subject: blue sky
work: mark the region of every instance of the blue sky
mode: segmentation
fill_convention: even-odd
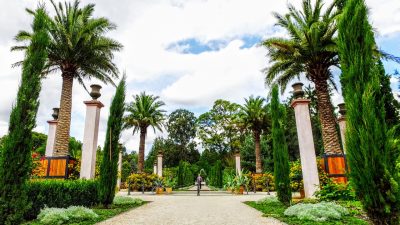
[[[86,0],[82,3],[92,2],[96,4],[95,16],[106,16],[119,27],[114,31],[110,32],[110,36],[122,43],[125,49],[115,55],[115,61],[121,72],[126,72],[128,85],[128,101],[132,100],[132,95],[145,91],[159,96],[166,104],[165,109],[169,112],[179,108],[184,108],[192,111],[199,115],[209,109],[215,100],[221,98],[242,104],[244,98],[253,95],[265,96],[268,90],[265,86],[261,70],[269,65],[265,49],[257,46],[260,40],[270,37],[286,35],[283,31],[276,27],[272,12],[287,13],[287,2],[299,7],[301,0],[273,1],[255,0],[251,2],[240,0],[165,0],[143,1],[119,0],[119,4],[104,0]],[[21,0],[19,1],[3,1],[0,17],[0,86],[2,90],[0,97],[0,137],[7,132],[9,111],[15,99],[20,75],[20,68],[11,68],[11,64],[23,58],[20,53],[10,53],[9,48],[14,45],[13,36],[20,30],[30,28],[31,18],[23,8],[35,8],[37,1]],[[384,5],[380,0],[367,0],[371,14],[371,21],[377,32],[377,42],[382,50],[400,56],[400,16],[400,5],[397,0],[387,0]],[[46,122],[51,118],[51,108],[59,105],[61,82],[60,73],[50,75],[44,82],[40,98],[41,102],[38,114],[36,131],[47,133],[48,126]],[[76,82],[73,89],[73,107],[71,135],[82,141],[85,113],[85,106],[82,102],[91,98]],[[109,105],[115,88],[103,85],[101,100],[105,106],[102,110],[98,145],[103,145]],[[132,136],[132,131],[124,131],[122,139],[130,151],[138,148],[138,135]],[[146,144],[147,151],[156,136],[167,134],[149,132]],[[396,63],[384,62],[387,72],[392,73],[396,68],[400,68]],[[340,93],[333,97],[334,105],[341,101]],[[85,81],[87,85],[100,81]],[[393,79],[393,88],[397,81]],[[52,11],[48,3],[50,13]]]

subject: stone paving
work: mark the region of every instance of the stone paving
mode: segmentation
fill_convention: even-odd
[[[106,225],[110,224],[121,225],[135,224],[142,225],[171,225],[175,224],[182,225],[192,225],[196,224],[203,225],[241,225],[284,224],[272,218],[263,217],[262,213],[244,204],[245,201],[255,201],[267,196],[266,193],[249,193],[249,195],[231,195],[230,193],[222,192],[209,191],[201,193],[201,196],[196,196],[196,191],[187,191],[183,192],[175,192],[171,195],[156,195],[149,193],[142,194],[140,193],[134,193],[130,196],[139,198],[151,202],[142,206],[97,224]],[[120,192],[119,195],[127,196],[127,192]]]

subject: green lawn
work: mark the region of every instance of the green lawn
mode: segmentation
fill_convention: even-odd
[[[338,225],[342,224],[361,225],[366,225],[370,223],[362,219],[364,216],[361,208],[361,204],[358,202],[337,202],[341,205],[349,209],[350,214],[348,216],[344,216],[341,220],[333,221],[316,222],[312,221],[300,220],[295,217],[289,217],[284,215],[284,212],[287,207],[281,203],[277,202],[273,202],[266,204],[258,204],[255,202],[246,202],[246,204],[264,213],[264,216],[268,217],[272,217],[277,219],[290,225],[304,225],[302,224],[311,225]]]
[[[137,207],[142,206],[140,205],[134,204],[132,205],[117,205],[119,206],[113,205],[107,209],[99,207],[96,207],[92,208],[95,213],[99,215],[99,217],[94,220],[87,221],[83,221],[78,223],[69,223],[67,224],[74,225],[92,225],[96,223],[100,222],[115,216],[117,215],[133,209]],[[27,225],[43,225],[37,220],[33,220],[35,221],[30,221],[24,224]],[[148,203],[144,202],[142,205]]]

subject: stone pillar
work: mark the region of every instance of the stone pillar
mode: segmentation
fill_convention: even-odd
[[[345,104],[343,103],[339,104],[338,104],[340,116],[339,115],[338,121],[342,143],[343,151],[345,155],[346,153],[345,137],[346,129],[346,113]]]
[[[160,152],[157,156],[157,175],[160,177],[162,177],[162,171],[163,173],[162,168],[163,164],[162,160],[163,156]]]
[[[118,146],[120,147],[118,162],[118,173],[117,184],[117,188],[119,191],[121,184],[122,168],[122,145]]]
[[[235,155],[235,160],[236,170],[236,174],[242,175],[241,174],[241,163],[240,152],[236,152]]]
[[[93,179],[95,176],[96,152],[97,148],[98,134],[100,115],[100,109],[105,106],[99,101],[96,99],[101,96],[99,91],[101,87],[100,85],[91,85],[92,90],[90,94],[93,99],[90,101],[85,101],[86,107],[87,105],[85,123],[84,134],[82,150],[82,158],[81,165],[80,178]]]
[[[153,173],[156,174],[157,174],[157,160],[155,160],[153,167]]]
[[[319,179],[318,175],[317,162],[313,138],[311,122],[310,117],[309,106],[310,100],[302,98],[305,92],[302,89],[303,83],[297,83],[293,85],[295,98],[290,105],[294,108],[295,114],[297,131],[299,146],[301,163],[305,195],[306,198],[310,198],[314,197],[315,192],[319,190]]]
[[[48,157],[54,156],[53,155],[53,151],[54,147],[56,130],[58,121],[58,118],[59,108],[53,108],[53,115],[52,113],[53,120],[50,120],[46,122],[49,124],[48,136],[46,146],[45,156]]]

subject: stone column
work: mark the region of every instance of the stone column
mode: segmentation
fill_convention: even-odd
[[[87,105],[85,123],[84,134],[82,150],[82,158],[81,165],[80,178],[93,179],[95,176],[96,152],[97,148],[98,134],[100,115],[100,109],[105,106],[99,101],[96,99],[101,96],[99,91],[101,87],[100,85],[91,85],[92,90],[90,94],[93,99],[90,101],[85,101],[86,107]]]
[[[338,104],[340,116],[339,115],[338,121],[342,143],[343,151],[345,155],[346,153],[345,137],[346,129],[346,111],[345,104],[343,103],[339,104]]]
[[[46,146],[45,156],[48,157],[54,156],[53,155],[53,151],[54,147],[56,130],[58,121],[58,118],[59,108],[53,108],[53,115],[52,113],[53,120],[50,120],[46,122],[49,124],[48,136]]]
[[[156,174],[157,174],[157,160],[155,160],[153,167],[153,173]]]
[[[242,175],[241,174],[241,163],[240,152],[236,152],[235,155],[235,160],[236,170],[236,174]]]
[[[306,198],[310,198],[314,197],[315,192],[319,190],[319,179],[318,175],[317,162],[314,145],[311,122],[310,117],[309,106],[310,100],[303,98],[304,92],[302,89],[303,83],[297,83],[293,85],[295,98],[292,102],[291,106],[294,108],[295,114],[297,131],[299,146],[301,163],[305,195]]]
[[[117,184],[117,188],[119,191],[121,184],[122,168],[122,145],[119,146],[120,152],[119,150],[118,166],[118,173]]]
[[[163,164],[162,160],[163,156],[160,152],[157,156],[157,175],[160,177],[162,177],[162,171],[163,173],[162,168]]]

